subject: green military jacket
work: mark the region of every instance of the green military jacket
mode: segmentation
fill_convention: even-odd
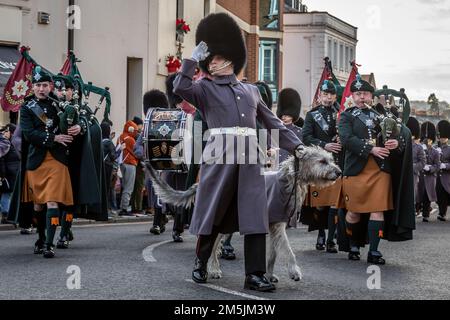
[[[343,112],[340,119],[338,127],[340,139],[345,151],[344,176],[357,176],[365,167],[372,150],[376,146],[383,146],[380,137],[381,128],[378,124],[380,114],[371,108],[367,108],[361,109],[357,107],[352,107]],[[404,136],[400,135],[398,138],[399,142],[399,147],[395,150],[391,151],[391,155],[387,158],[383,160],[375,157],[375,160],[382,171],[389,173],[392,171],[390,160],[394,153],[399,154],[403,153],[406,143]]]
[[[32,96],[25,101],[21,108],[20,123],[20,127],[22,131],[23,137],[28,145],[28,156],[26,160],[26,170],[34,171],[41,165],[45,158],[48,150],[57,161],[67,166],[68,164],[68,156],[69,152],[68,148],[54,141],[56,135],[60,134],[58,110],[52,101],[48,99],[44,100],[39,100]],[[38,106],[44,112],[40,119],[33,110],[39,110]]]

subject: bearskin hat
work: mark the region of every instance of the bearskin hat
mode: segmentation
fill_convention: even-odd
[[[219,55],[232,62],[234,66],[234,72],[237,76],[242,70],[246,64],[247,52],[245,42],[241,29],[232,17],[225,13],[214,13],[205,17],[199,24],[196,33],[196,42],[197,46],[202,40],[207,44],[210,55],[206,60],[199,63],[201,69],[209,74],[208,67],[209,63],[215,55]]]
[[[450,122],[446,120],[443,120],[438,123],[438,130],[440,138],[450,138]]]
[[[259,81],[255,83],[261,95],[263,100],[268,108],[271,110],[272,110],[273,104],[272,92],[271,92],[270,88],[266,83],[262,81]]]
[[[162,91],[158,90],[152,90],[145,93],[145,94],[143,98],[143,105],[144,113],[147,114],[148,110],[151,108],[169,108],[169,103],[167,97]]]
[[[166,93],[168,98],[169,104],[171,108],[176,108],[176,105],[180,104],[183,100],[179,95],[177,95],[173,92],[174,88],[174,82],[178,74],[175,73],[168,76],[166,80]]]
[[[407,126],[411,132],[414,139],[418,139],[422,136],[420,134],[421,130],[419,121],[415,118],[413,117],[411,117],[408,119]]]
[[[279,93],[278,102],[277,116],[281,119],[283,115],[287,115],[292,116],[295,123],[300,117],[301,108],[302,102],[299,93],[294,89],[290,88],[286,88]]]
[[[426,121],[428,122],[424,122],[421,127],[421,140],[429,139],[433,141],[434,143],[436,140],[436,130],[435,126],[432,122]]]

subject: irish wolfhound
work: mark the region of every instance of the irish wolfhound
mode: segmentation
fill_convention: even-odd
[[[270,238],[269,247],[269,256],[267,269],[269,280],[277,283],[278,279],[273,273],[275,263],[279,254],[287,255],[287,267],[289,276],[292,280],[299,281],[302,277],[301,269],[297,264],[295,255],[289,242],[286,231],[287,223],[292,214],[299,212],[302,206],[310,185],[322,188],[332,185],[341,174],[341,170],[334,162],[332,155],[323,149],[316,147],[307,147],[296,157],[291,157],[281,164],[280,170],[273,174],[266,175],[266,189],[268,197],[269,231]],[[162,202],[188,208],[194,204],[196,192],[198,185],[194,185],[186,191],[179,191],[175,190],[162,180],[152,167],[147,165],[155,192],[160,198]],[[217,279],[222,277],[219,261],[220,246],[223,235],[219,235],[214,247],[212,257],[208,266],[208,273],[211,278]]]

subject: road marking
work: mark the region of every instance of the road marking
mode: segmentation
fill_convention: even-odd
[[[233,295],[248,299],[255,300],[265,301],[271,299],[268,299],[256,296],[243,293],[218,286],[210,284],[198,284],[194,282],[194,281],[190,279],[186,279],[185,281],[191,283],[204,287],[210,288],[210,289],[224,293]]]
[[[156,248],[165,244],[173,242],[173,240],[169,240],[161,242],[160,242],[149,246],[143,250],[142,255],[145,261],[148,262],[153,262],[151,263],[157,262],[153,255],[153,250]]]

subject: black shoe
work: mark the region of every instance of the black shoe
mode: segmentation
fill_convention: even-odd
[[[65,238],[60,238],[57,243],[57,246],[55,246],[59,249],[68,249],[69,247],[69,241],[64,237]]]
[[[1,220],[1,224],[4,225],[8,224],[8,222],[6,216],[2,216]]]
[[[33,233],[33,229],[31,228],[22,228],[20,232],[21,235],[31,235]]]
[[[349,253],[348,255],[348,259],[352,261],[358,261],[362,258],[360,258],[360,253],[359,249],[354,249],[352,248]]]
[[[54,247],[51,245],[47,245],[43,253],[44,258],[49,259],[54,258],[55,256]]]
[[[386,262],[384,258],[383,260],[381,253],[377,252],[369,252],[367,262],[372,264],[381,265],[385,265]]]
[[[192,273],[192,280],[197,283],[202,284],[206,283],[207,281],[208,276],[207,267],[207,262],[201,262],[198,258],[195,260],[195,264],[194,269]]]
[[[166,229],[165,225],[164,225],[160,227],[160,232],[161,234],[165,232],[166,230]]]
[[[44,243],[42,241],[38,240],[35,244],[34,250],[34,254],[39,255],[44,253]]]
[[[184,240],[180,233],[176,231],[174,231],[172,235],[172,237],[175,243],[180,243],[184,242]]]
[[[427,217],[423,217],[423,220],[422,221],[426,223],[430,222],[429,221],[429,218]]]
[[[268,292],[276,290],[276,286],[271,283],[270,283],[265,276],[252,275],[253,274],[246,276],[244,287],[244,288],[248,290],[252,290],[262,292]]]
[[[150,229],[150,233],[154,234],[155,235],[159,235],[161,234],[161,230],[159,226],[154,226]]]
[[[133,213],[129,212],[126,210],[123,209],[117,214],[122,217],[124,216],[125,217],[129,217],[136,216]]]
[[[338,253],[338,250],[335,243],[333,242],[331,243],[327,243],[326,248],[326,252],[329,253],[335,254]]]
[[[220,259],[221,258],[225,260],[235,260],[236,258],[236,254],[235,256],[234,250],[230,250],[229,248],[224,248],[226,247],[222,248]]]
[[[447,221],[446,217],[439,215],[438,215],[437,219],[440,221],[445,222]]]

